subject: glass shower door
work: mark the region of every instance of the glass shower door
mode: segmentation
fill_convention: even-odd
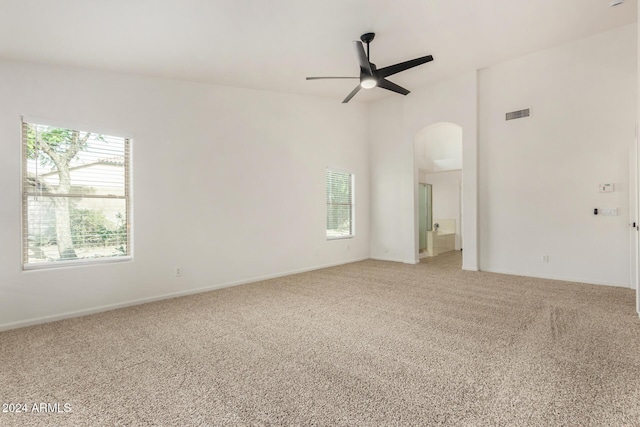
[[[419,186],[419,250],[423,251],[427,249],[427,232],[432,230],[432,188],[431,184],[426,184],[420,183]]]

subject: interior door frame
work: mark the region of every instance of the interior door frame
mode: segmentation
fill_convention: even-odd
[[[630,286],[636,290],[636,310],[640,318],[640,237],[639,233],[640,227],[640,173],[639,169],[640,161],[640,150],[638,144],[638,122],[635,131],[635,139],[631,149],[630,176],[630,207],[631,251],[631,259]]]

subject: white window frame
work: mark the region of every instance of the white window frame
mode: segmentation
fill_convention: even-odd
[[[356,234],[355,223],[355,174],[351,171],[341,169],[337,168],[327,167],[325,171],[325,193],[326,191],[326,185],[327,173],[337,173],[350,175],[350,180],[351,200],[349,205],[350,207],[350,234],[346,235],[331,236],[327,233],[331,230],[325,227],[326,240],[337,240],[350,239],[354,238]],[[330,203],[326,200],[327,204],[326,214],[325,219],[328,219]],[[328,199],[327,194],[325,194],[325,200]]]
[[[131,168],[132,160],[132,148],[133,136],[116,131],[108,130],[101,132],[97,130],[83,130],[89,126],[63,124],[45,119],[28,117],[20,117],[21,125],[21,196],[22,200],[21,231],[22,253],[21,262],[23,271],[51,269],[87,265],[106,264],[133,261],[133,230],[132,221],[133,217],[132,206],[132,172]],[[109,199],[117,198],[125,200],[126,236],[126,251],[124,255],[115,257],[109,256],[81,259],[63,260],[35,263],[29,263],[29,248],[28,239],[29,235],[28,224],[28,197],[35,195],[24,188],[28,169],[27,165],[28,157],[27,153],[26,130],[27,124],[76,130],[83,129],[79,132],[87,132],[108,134],[123,139],[125,143],[124,168],[124,196],[105,196],[100,198]],[[80,197],[75,194],[71,194],[65,197]]]

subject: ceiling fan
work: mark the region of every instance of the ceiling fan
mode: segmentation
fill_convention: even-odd
[[[386,79],[389,76],[431,61],[434,58],[430,55],[399,63],[379,69],[376,68],[376,65],[370,62],[369,47],[370,42],[374,39],[376,33],[366,33],[361,36],[361,41],[353,41],[354,46],[360,67],[360,77],[307,77],[306,80],[332,79],[359,79],[360,83],[342,102],[347,103],[359,92],[361,88],[368,89],[378,87],[392,91],[406,96],[410,91]],[[363,42],[367,44],[366,53],[363,46]]]

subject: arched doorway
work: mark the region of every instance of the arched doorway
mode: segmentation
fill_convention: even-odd
[[[418,132],[414,138],[414,188],[417,195],[416,199],[414,233],[415,239],[416,260],[426,257],[433,257],[445,252],[463,249],[462,220],[462,158],[463,130],[461,126],[448,122],[440,122],[428,126]]]

